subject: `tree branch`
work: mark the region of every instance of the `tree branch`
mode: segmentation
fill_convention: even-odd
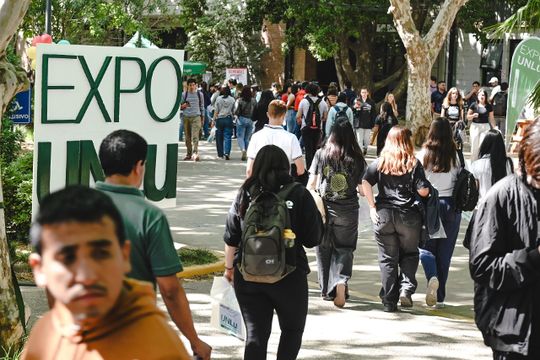
[[[30,4],[30,0],[0,0],[0,57],[4,55],[7,47],[11,39],[16,32]]]
[[[424,39],[429,50],[429,56],[432,62],[435,60],[443,44],[455,18],[459,9],[469,0],[445,0],[445,1],[440,10],[434,23],[426,35]]]
[[[376,91],[388,85],[401,77],[403,73],[406,69],[407,68],[407,64],[405,61],[393,74],[380,81],[374,83],[373,86],[373,91]]]
[[[397,31],[406,49],[415,46],[415,43],[423,42],[419,32],[416,27],[412,14],[410,0],[390,0],[391,5],[388,9],[388,13],[393,15],[393,21]]]

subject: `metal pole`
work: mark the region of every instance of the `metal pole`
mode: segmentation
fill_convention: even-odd
[[[51,35],[51,0],[46,0],[45,19],[45,33]]]

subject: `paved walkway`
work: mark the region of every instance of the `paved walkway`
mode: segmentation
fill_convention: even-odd
[[[343,310],[335,308],[332,303],[321,300],[318,291],[315,256],[313,250],[307,250],[312,272],[309,277],[310,283],[309,313],[299,358],[310,359],[491,359],[490,350],[483,345],[481,336],[472,319],[472,283],[468,274],[468,256],[461,243],[467,221],[463,222],[452,264],[447,292],[447,307],[440,310],[429,310],[423,302],[426,283],[421,265],[417,274],[419,282],[418,292],[413,297],[415,304],[412,310],[389,314],[383,312],[378,295],[380,280],[376,249],[366,204],[362,198],[361,203],[359,241],[352,278],[349,284],[351,298]],[[240,161],[240,153],[234,150],[230,161],[218,159],[215,154],[215,144],[201,143],[201,163],[180,161],[179,165],[177,189],[178,194],[177,207],[166,211],[175,240],[178,244],[213,249],[219,251],[224,250],[222,238],[226,213],[244,177],[245,163]],[[196,327],[202,338],[214,347],[213,359],[242,359],[243,343],[234,337],[219,332],[210,326],[211,303],[210,292],[211,280],[188,280],[184,283],[190,302]],[[43,302],[34,300],[41,297],[39,288],[24,288],[25,298],[30,299],[35,316],[43,311]],[[279,340],[279,330],[276,317],[269,346],[269,359],[274,358]],[[184,155],[184,149],[181,145],[180,160]]]

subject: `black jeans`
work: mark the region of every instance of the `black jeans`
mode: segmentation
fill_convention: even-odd
[[[312,129],[307,126],[301,129],[302,137],[305,149],[306,169],[309,169],[315,154],[320,144],[322,133],[320,129]]]
[[[417,286],[415,275],[418,267],[419,259],[418,245],[421,231],[421,216],[419,212],[415,210],[388,209],[382,208],[377,211],[379,218],[377,224],[374,224],[374,232],[378,247],[378,252],[379,264],[381,272],[382,290],[380,294],[383,304],[396,304],[399,298],[400,291],[409,294],[413,294]]]
[[[308,309],[308,294],[307,277],[304,270],[298,268],[293,272],[280,281],[274,284],[264,284],[245,281],[237,268],[235,267],[234,284],[235,291],[246,326],[246,335],[244,359],[249,360],[253,359],[260,360],[266,359],[268,342],[271,332],[274,309],[278,317],[281,333],[277,356],[278,360],[295,360],[301,347],[303,333]]]
[[[327,222],[324,237],[322,243],[316,247],[316,251],[318,270],[318,279],[321,290],[321,295],[326,296],[335,297],[335,289],[337,285],[341,283],[346,285],[352,274],[353,260],[354,252],[357,246],[358,230],[358,219],[359,209],[348,206],[339,206],[338,204],[325,202],[327,209]]]

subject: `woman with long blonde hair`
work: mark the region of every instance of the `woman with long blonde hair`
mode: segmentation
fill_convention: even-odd
[[[393,112],[395,117],[399,117],[397,116],[399,115],[397,105],[394,94],[390,92],[387,92],[384,99],[384,103],[389,103],[392,107]],[[381,108],[381,113],[383,110],[381,106]]]
[[[411,130],[398,126],[393,126],[387,136],[386,143],[379,157],[369,165],[363,179],[362,187],[370,208],[370,215],[373,225],[378,248],[382,285],[380,296],[386,312],[397,312],[397,302],[400,301],[402,307],[413,307],[411,295],[415,292],[417,285],[415,275],[418,267],[419,257],[418,247],[422,223],[421,215],[415,205],[416,195],[426,197],[429,193],[429,183],[426,179],[422,165],[415,157]],[[377,183],[379,191],[375,201],[372,188]]]

